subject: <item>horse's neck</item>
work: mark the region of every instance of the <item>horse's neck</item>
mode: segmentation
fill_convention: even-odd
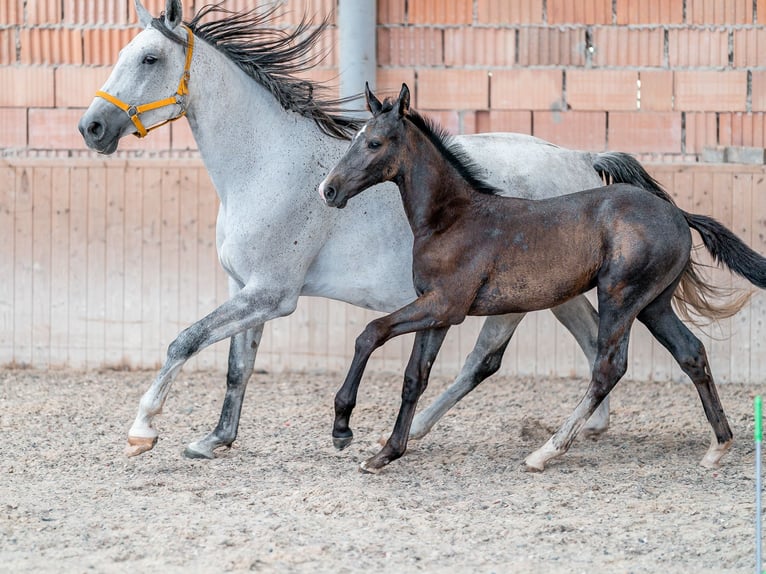
[[[408,154],[412,161],[408,169],[401,174],[396,182],[399,187],[406,214],[413,232],[417,236],[420,230],[432,231],[435,225],[448,226],[455,217],[459,217],[463,210],[469,209],[474,191],[454,167],[450,165],[430,141],[415,128],[409,128],[413,131],[408,139]],[[451,216],[450,220],[445,219],[443,215],[448,210]]]
[[[293,112],[287,112],[265,88],[248,76],[234,63],[210,45],[201,42],[191,73],[190,86],[190,106],[187,114],[192,132],[203,160],[222,202],[226,202],[226,195],[236,190],[253,190],[253,180],[265,184],[257,189],[268,192],[269,175],[287,162],[297,162],[318,136],[319,131],[313,122]]]

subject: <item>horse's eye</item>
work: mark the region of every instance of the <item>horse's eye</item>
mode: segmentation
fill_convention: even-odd
[[[151,65],[156,63],[158,59],[156,56],[152,55],[146,55],[143,59],[142,63],[144,64]]]
[[[368,149],[375,150],[381,147],[382,143],[380,141],[376,140],[372,140],[367,143],[367,145]]]

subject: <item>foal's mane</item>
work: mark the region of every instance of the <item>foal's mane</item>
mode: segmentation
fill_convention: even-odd
[[[342,105],[354,100],[359,96],[335,99],[321,97],[321,92],[326,91],[326,87],[311,81],[297,78],[296,74],[309,70],[323,59],[326,54],[311,54],[328,25],[327,17],[315,28],[305,14],[293,31],[267,27],[275,21],[275,13],[281,7],[277,4],[265,10],[256,8],[240,13],[223,8],[220,4],[203,6],[187,25],[195,35],[213,46],[241,68],[245,73],[266,88],[277,100],[285,110],[293,111],[313,120],[324,133],[338,139],[349,139],[363,124],[362,120],[343,114]],[[164,14],[152,21],[152,26],[174,41],[185,44],[179,37],[171,33],[164,24]]]
[[[481,175],[479,166],[472,160],[461,146],[454,141],[454,136],[432,119],[422,115],[410,108],[404,117],[423,133],[436,148],[444,158],[472,188],[481,193],[496,195],[501,190],[485,181]],[[387,99],[384,105],[384,109],[392,109],[394,104]]]

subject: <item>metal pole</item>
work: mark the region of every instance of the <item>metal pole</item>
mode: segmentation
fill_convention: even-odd
[[[363,93],[365,82],[370,84],[371,89],[375,90],[376,60],[376,0],[339,0],[338,18],[339,38],[339,45],[340,97],[348,97]],[[361,99],[358,106],[360,116],[365,117],[364,106]]]

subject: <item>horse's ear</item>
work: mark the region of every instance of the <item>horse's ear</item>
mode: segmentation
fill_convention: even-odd
[[[183,14],[181,0],[166,0],[165,15],[164,22],[165,20],[165,25],[168,29],[173,30],[181,23]]]
[[[142,4],[141,0],[134,0],[134,3],[138,18],[139,21],[142,26],[145,27],[149,26],[153,18],[146,8]]]
[[[372,116],[376,116],[380,113],[382,108],[382,104],[370,90],[368,82],[365,82],[365,93],[367,104],[368,110],[374,115]]]
[[[410,106],[410,93],[406,83],[403,83],[398,99],[398,111],[400,116],[404,116],[409,110]]]

